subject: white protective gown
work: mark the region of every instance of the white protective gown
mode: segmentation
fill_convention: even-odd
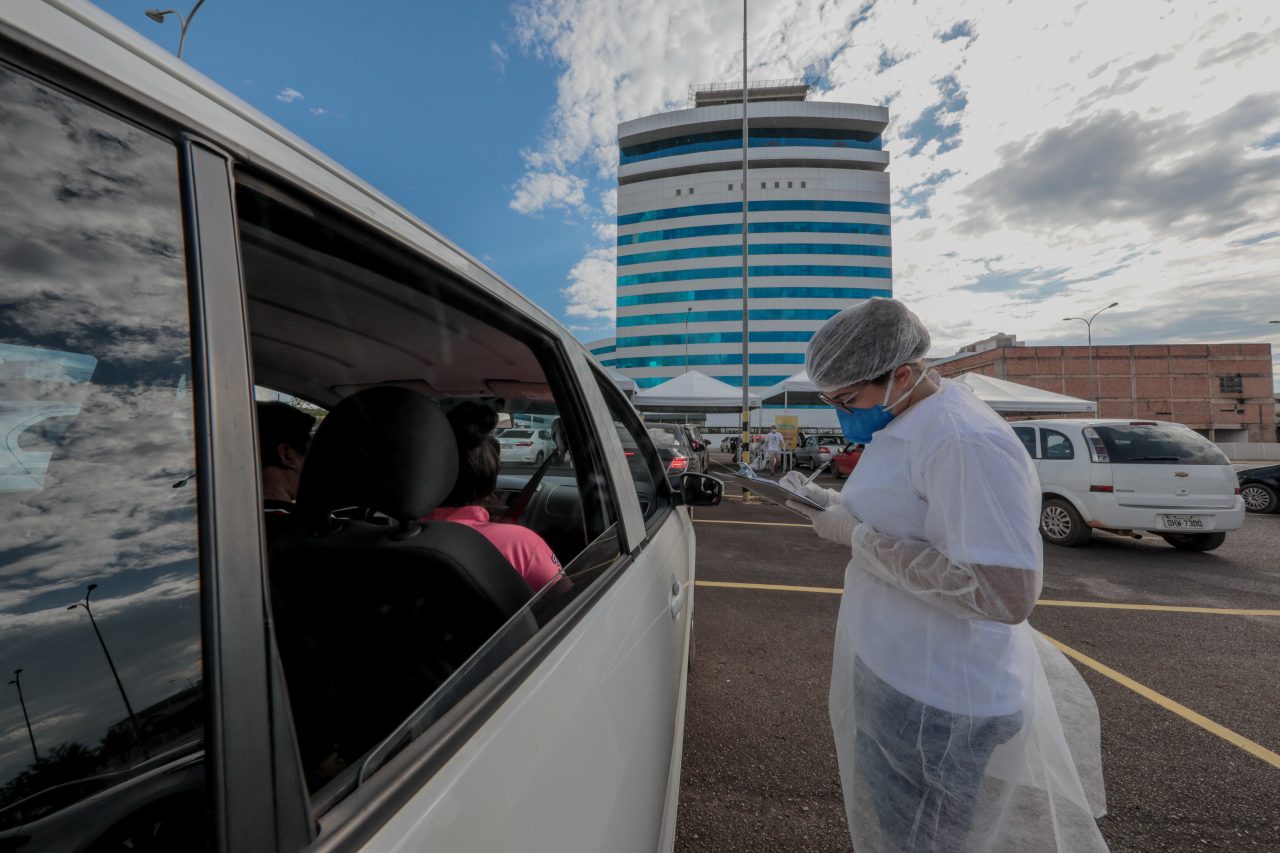
[[[854,529],[838,621],[829,706],[851,834],[858,853],[882,851],[1106,851],[1096,820],[1105,811],[1095,702],[1078,672],[1025,622],[1016,612],[1001,612],[1007,601],[1033,601],[1042,586],[1042,547],[1038,532],[1040,489],[1032,462],[1007,423],[960,384],[945,381],[940,389],[875,434],[842,492],[840,500],[862,523]],[[1052,690],[1041,657],[1049,660],[1056,679]],[[1054,701],[1070,712],[1066,730]]]

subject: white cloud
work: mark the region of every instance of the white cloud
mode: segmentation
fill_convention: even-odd
[[[500,75],[504,74],[509,57],[508,51],[502,45],[497,42],[491,42],[490,46],[491,58],[491,65],[495,71]]]
[[[285,87],[275,96],[277,100],[287,103],[293,103],[294,101],[305,100],[303,94],[297,90],[290,87]]]
[[[569,286],[560,291],[567,301],[566,312],[567,316],[592,320],[613,320],[615,316],[615,254],[612,248],[596,248],[591,250],[568,272]]]
[[[309,111],[313,116],[322,117],[326,115],[330,115],[331,111],[325,108],[319,107],[314,107],[309,109]]]
[[[586,208],[586,179],[570,174],[548,171],[527,172],[517,185],[509,206],[518,212],[528,214],[540,212],[548,208],[561,208],[579,210]]]
[[[1058,319],[1118,299],[1122,304],[1094,329],[1103,340],[1206,339],[1265,340],[1280,327],[1266,327],[1280,270],[1280,239],[1262,239],[1280,219],[1280,118],[1273,108],[1280,86],[1272,68],[1280,34],[1266,5],[1239,0],[1215,4],[1088,0],[1067,6],[985,0],[862,4],[781,0],[752,7],[751,77],[762,79],[821,73],[824,100],[885,104],[892,118],[885,136],[894,191],[895,288],[936,330],[937,354],[1000,330],[1034,340],[1072,340],[1080,334]],[[740,5],[734,0],[654,0],[641,10],[620,0],[523,0],[514,9],[516,42],[526,54],[558,66],[557,99],[542,140],[525,155],[528,170],[511,207],[541,210],[527,184],[550,172],[565,187],[606,189],[615,178],[617,122],[684,105],[688,83],[736,80],[741,76]],[[608,252],[591,247],[570,274],[569,312],[600,311],[612,301]],[[1081,156],[1085,128],[1112,141],[1093,149],[1102,161]],[[601,199],[591,219],[611,219],[613,200]],[[1227,304],[1244,323],[1211,309]],[[613,232],[600,224],[595,236],[606,243]],[[1238,180],[1215,180],[1223,168]],[[1188,310],[1204,321],[1181,322]]]

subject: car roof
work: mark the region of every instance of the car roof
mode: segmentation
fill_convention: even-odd
[[[1127,418],[1123,419],[1113,418],[1111,419],[1030,419],[1010,423],[1015,427],[1025,425],[1051,425],[1084,427],[1091,426],[1119,426],[1142,425],[1172,426],[1186,428],[1185,425],[1173,422],[1134,418]]]
[[[4,6],[0,18],[0,33],[51,58],[219,146],[240,163],[273,176],[325,202],[350,217],[406,245],[459,275],[469,284],[494,296],[553,333],[566,345],[586,352],[584,347],[562,324],[491,270],[401,206],[285,128],[102,10],[82,0],[36,0]]]

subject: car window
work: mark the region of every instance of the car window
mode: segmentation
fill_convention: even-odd
[[[1069,438],[1061,432],[1046,428],[1040,428],[1042,458],[1046,460],[1070,460],[1074,458],[1074,450]]]
[[[1153,424],[1145,425],[1103,426],[1093,427],[1106,447],[1111,463],[1171,464],[1190,465],[1227,465],[1231,462],[1213,443],[1189,429],[1174,425]]]
[[[368,233],[315,201],[241,172],[237,200],[254,372],[258,382],[329,412],[307,451],[293,494],[278,495],[267,510],[288,516],[268,558],[274,620],[304,772],[318,810],[325,810],[376,772],[404,744],[433,731],[434,722],[537,636],[553,615],[572,605],[621,558],[607,474],[590,420],[558,341],[479,287],[446,274],[411,252]],[[433,427],[450,456],[403,481],[376,448],[403,442],[408,446]],[[365,423],[357,416],[369,403],[341,405],[355,396],[362,401],[399,400],[396,416]],[[314,455],[332,425],[348,452]],[[379,465],[370,476],[344,469],[350,457]],[[426,515],[399,516],[418,505]],[[366,502],[342,503],[344,493]]]
[[[620,394],[612,382],[597,375],[597,382],[604,397],[626,458],[631,480],[630,487],[634,488],[647,523],[658,517],[662,509],[670,505],[670,496],[664,473],[668,462],[661,457],[661,448],[665,446],[667,454],[671,453],[671,433],[661,429],[645,428],[641,423],[633,407]],[[617,484],[617,488],[624,488],[627,484]]]
[[[1036,432],[1034,427],[1022,427],[1014,426],[1013,430],[1031,457],[1034,458],[1037,456],[1036,449]]]
[[[0,65],[0,135],[9,153],[0,158],[0,432],[0,562],[5,576],[0,604],[0,668],[9,692],[0,707],[0,837],[0,849],[84,849],[105,835],[116,850],[143,845],[160,836],[176,849],[204,848],[203,689],[190,330],[176,149],[173,144]],[[98,806],[72,809],[91,796]]]

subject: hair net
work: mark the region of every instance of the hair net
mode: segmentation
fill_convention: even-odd
[[[879,376],[896,367],[922,358],[931,346],[929,333],[916,315],[902,303],[894,299],[876,298],[842,311],[831,318],[815,333],[807,348],[806,365],[809,378],[820,391],[830,391]]]

